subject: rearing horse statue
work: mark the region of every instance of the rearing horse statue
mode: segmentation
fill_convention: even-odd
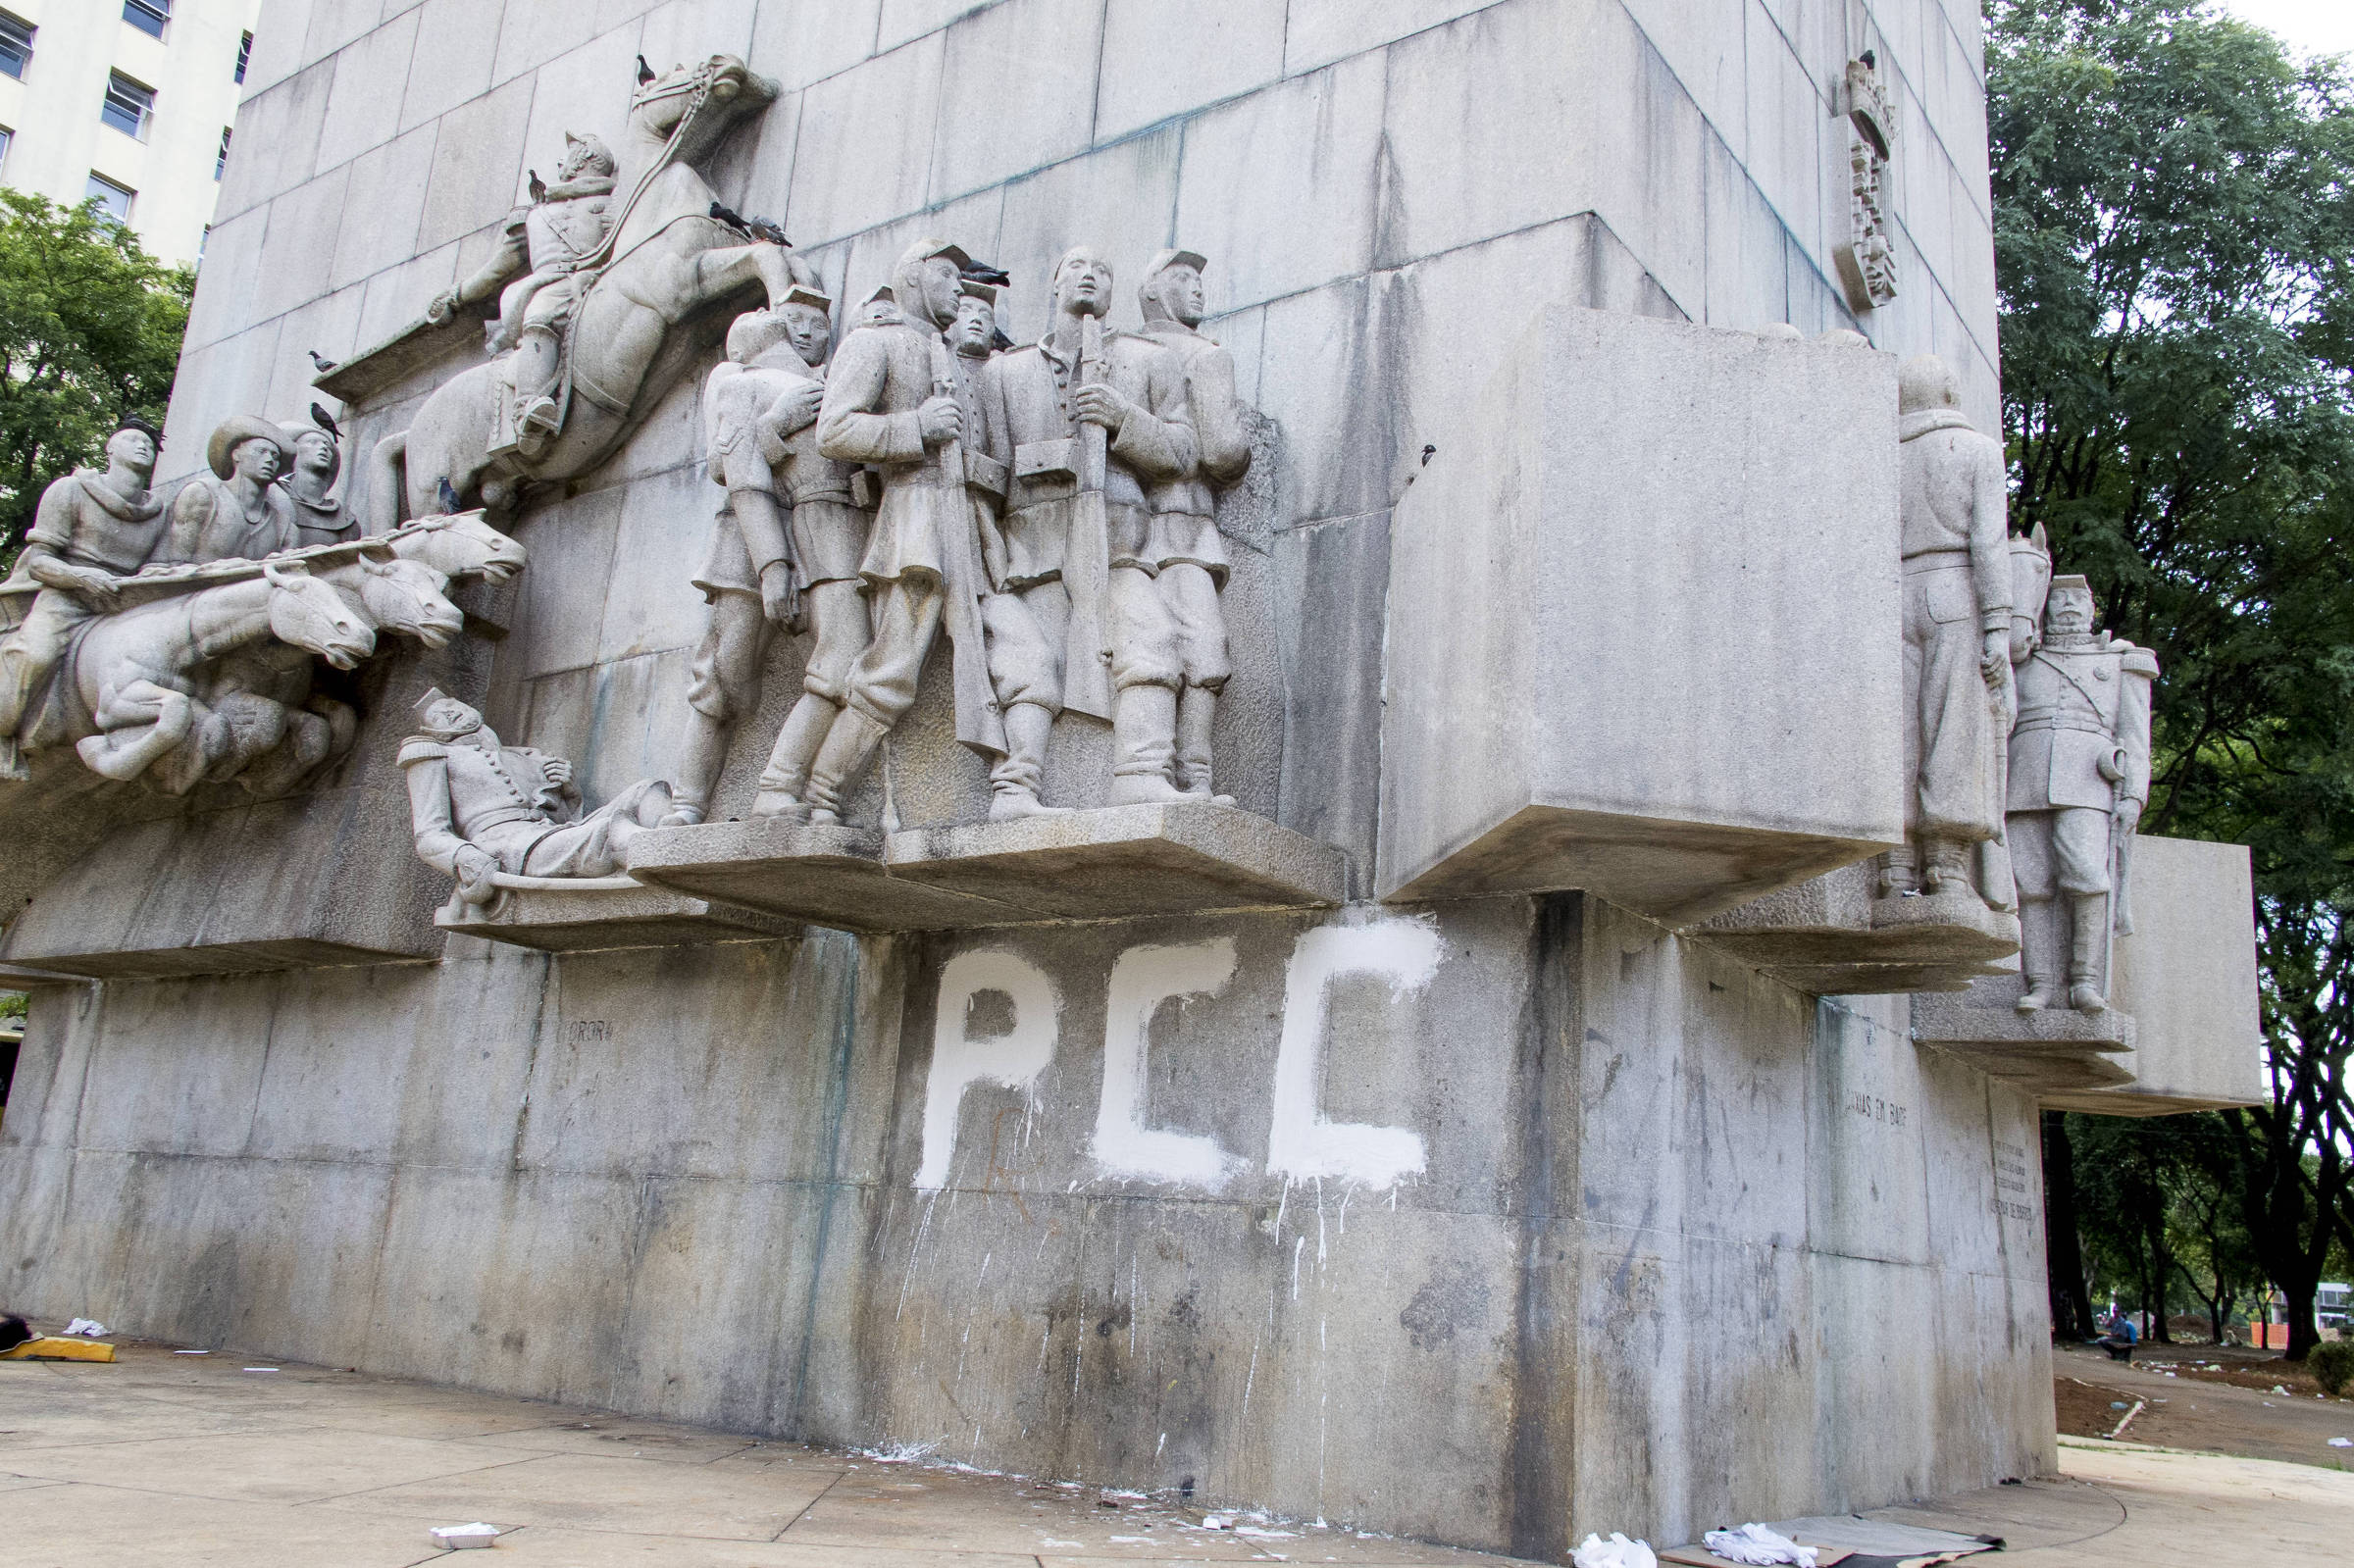
[[[462,507],[472,499],[502,519],[513,514],[528,483],[578,477],[610,457],[695,359],[694,347],[679,329],[759,283],[773,307],[796,282],[815,285],[814,274],[780,243],[754,237],[731,221],[713,216],[717,195],[695,168],[736,123],[766,110],[780,90],[734,56],[720,55],[643,83],[635,94],[615,172],[614,220],[604,239],[573,274],[578,294],[568,332],[558,431],[528,453],[505,444],[495,429],[500,360],[471,368],[439,386],[421,407],[408,430],[387,437],[376,448],[370,479],[370,508],[379,528]]]

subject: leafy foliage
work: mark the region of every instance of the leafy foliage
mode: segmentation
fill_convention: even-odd
[[[130,231],[93,207],[59,208],[36,194],[0,188],[0,567],[13,560],[47,483],[101,455],[106,437],[124,413],[138,412],[160,426],[187,318],[194,275],[183,269],[167,269],[146,254]]]
[[[2148,832],[2248,842],[2255,851],[2271,1103],[2222,1119],[2242,1226],[2270,1276],[2303,1308],[2291,1355],[2309,1347],[2312,1291],[2348,1203],[2346,1063],[2354,1044],[2354,934],[2346,929],[2354,872],[2354,82],[2336,63],[2295,64],[2272,34],[2217,15],[2201,0],[1995,0],[1989,10],[1989,107],[2008,444],[2013,464],[2015,528],[2046,524],[2063,569],[2086,573],[2116,632],[2157,650],[2161,664]],[[2124,1136],[2159,1143],[2171,1137],[2153,1123]]]
[[[2309,1368],[2326,1393],[2338,1396],[2350,1381],[2354,1381],[2354,1341],[2339,1340],[2317,1345],[2308,1357]]]

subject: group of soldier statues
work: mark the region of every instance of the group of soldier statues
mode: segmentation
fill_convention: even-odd
[[[697,583],[711,604],[707,631],[694,657],[688,728],[669,822],[704,820],[738,721],[756,707],[763,654],[774,628],[807,634],[800,694],[777,733],[750,813],[832,825],[880,744],[912,706],[926,656],[944,628],[950,639],[956,737],[989,761],[993,822],[1066,810],[1047,803],[1049,737],[1063,712],[1109,722],[1113,741],[1109,782],[1061,792],[1113,805],[1195,800],[1232,803],[1212,785],[1211,732],[1217,697],[1230,673],[1219,595],[1230,568],[1214,517],[1217,492],[1243,478],[1251,458],[1228,354],[1202,332],[1203,258],[1179,249],[1155,256],[1141,286],[1142,329],[1105,331],[1114,274],[1096,250],[1072,248],[1051,274],[1049,329],[1036,344],[1013,348],[997,329],[998,275],[945,240],[912,244],[835,350],[829,299],[805,287],[736,320],[702,399],[710,477],[726,494]]]
[[[232,559],[255,560],[315,545],[348,542],[359,532],[354,519],[333,494],[341,466],[341,444],[332,417],[313,405],[313,423],[281,425],[250,416],[233,416],[211,433],[206,452],[208,470],[183,485],[168,505],[148,488],[159,457],[159,434],[136,417],[126,419],[105,443],[106,469],[80,469],[46,487],[13,572],[0,590],[7,631],[0,638],[0,778],[23,780],[27,772],[21,742],[35,707],[85,622],[123,607],[128,588],[168,569]]]
[[[2040,528],[2027,537],[2008,534],[2006,468],[2000,443],[1966,422],[1951,369],[1925,355],[1900,369],[1901,533],[1907,770],[1906,845],[1881,857],[1879,906],[1913,897],[2019,916],[2021,986],[2015,1005],[2022,1014],[2061,1004],[2090,1012],[2106,1006],[2113,936],[2131,932],[2128,894],[2131,846],[2151,782],[2151,689],[2159,668],[2151,652],[2098,630],[2092,591],[2083,576],[2054,576]]]

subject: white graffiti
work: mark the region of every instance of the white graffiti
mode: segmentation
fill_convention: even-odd
[[[923,1127],[923,1150],[914,1185],[921,1190],[945,1187],[952,1161],[962,1101],[968,1087],[985,1082],[1027,1091],[1052,1058],[1059,1034],[1060,999],[1049,977],[1026,959],[1000,948],[959,953],[942,971]],[[1011,1028],[1004,1034],[974,1039],[967,1032],[967,1015],[974,998],[992,990],[1007,996],[1012,1006]]]
[[[1389,1187],[1425,1169],[1426,1143],[1411,1128],[1333,1121],[1322,1110],[1319,1088],[1334,985],[1349,976],[1369,976],[1386,983],[1396,1003],[1426,989],[1439,969],[1445,946],[1428,919],[1386,919],[1319,928],[1302,935],[1289,959],[1272,1089],[1265,1170],[1287,1178]],[[1210,1137],[1148,1126],[1151,1021],[1172,998],[1217,997],[1228,989],[1239,967],[1231,936],[1192,944],[1140,946],[1119,955],[1106,982],[1102,1082],[1089,1155],[1100,1173],[1218,1190],[1248,1163]],[[942,971],[916,1189],[937,1191],[948,1182],[967,1089],[992,1083],[1031,1094],[1059,1044],[1061,999],[1049,976],[1028,960],[999,947],[958,954]],[[1013,1004],[1010,1030],[971,1038],[966,1018],[977,995],[999,991]]]
[[[1331,1178],[1383,1188],[1425,1168],[1425,1147],[1420,1136],[1408,1129],[1329,1121],[1322,1112],[1317,1091],[1333,983],[1345,975],[1368,974],[1387,980],[1395,1001],[1423,989],[1435,976],[1444,950],[1435,929],[1427,921],[1405,919],[1317,929],[1302,936],[1288,967],[1283,1022],[1272,1098],[1267,1162],[1269,1172],[1301,1179]]]
[[[1150,1025],[1163,1001],[1176,997],[1218,994],[1231,982],[1238,961],[1232,936],[1190,945],[1137,947],[1122,954],[1114,964],[1107,988],[1102,1087],[1091,1154],[1104,1173],[1219,1189],[1240,1162],[1211,1138],[1145,1127]]]

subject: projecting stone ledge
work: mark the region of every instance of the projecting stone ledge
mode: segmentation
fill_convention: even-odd
[[[1761,898],[1703,923],[1693,934],[1792,986],[1815,994],[1869,994],[1959,990],[1980,978],[2010,972],[2000,966],[2020,949],[2018,917],[1992,910],[1969,890],[1874,898],[1875,871],[1861,862]]]
[[[2133,1018],[2109,1007],[2088,1011],[2057,1006],[2021,1014],[2015,1007],[2024,984],[2016,973],[1976,981],[1961,993],[1917,995],[1913,1008],[1913,1033],[1919,1041],[1953,1055],[1989,1074],[2036,1090],[2083,1090],[2132,1083],[2135,1030]]]
[[[648,885],[611,886],[600,883],[587,887],[529,887],[508,889],[487,914],[472,910],[454,918],[448,905],[435,913],[437,930],[546,951],[565,952],[758,939],[798,935],[801,923],[761,911],[729,906]]]
[[[902,831],[888,837],[873,830],[803,825],[778,820],[718,823],[644,833],[632,845],[629,872],[643,883],[816,924],[866,932],[967,929],[1247,909],[1316,907],[1340,903],[1346,895],[1346,865],[1340,852],[1252,814],[1202,802],[1100,808],[1001,823]]]

